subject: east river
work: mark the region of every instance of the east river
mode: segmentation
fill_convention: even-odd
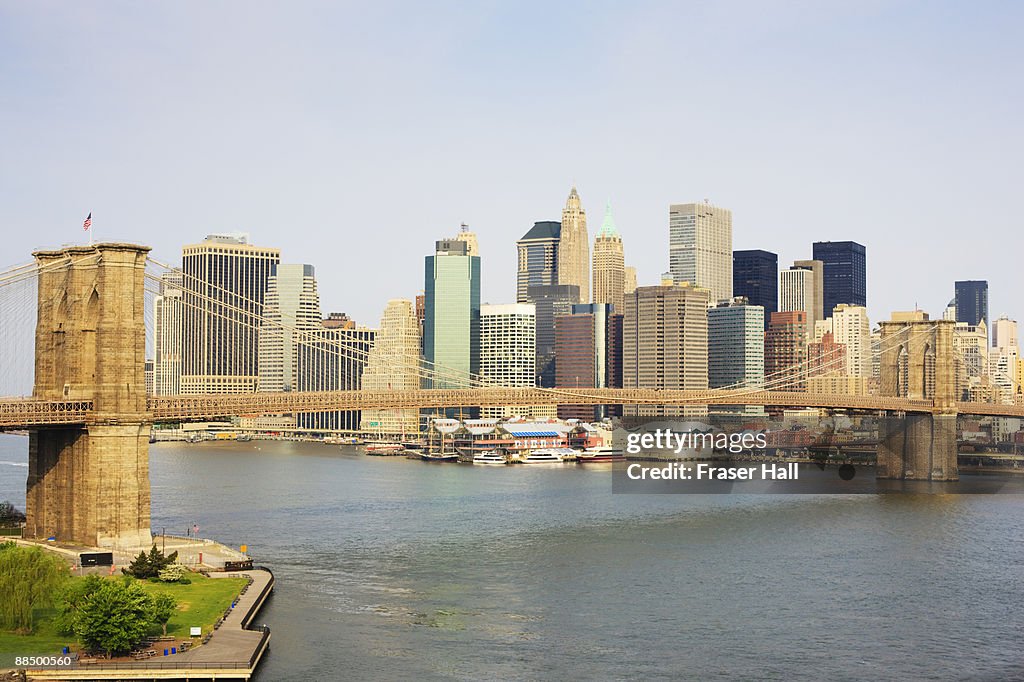
[[[151,446],[152,528],[180,535],[195,522],[203,535],[231,545],[247,544],[257,562],[272,567],[278,580],[275,594],[256,620],[272,627],[272,647],[256,678],[263,682],[283,680],[686,679],[862,680],[947,679],[997,680],[1024,679],[1024,497],[1016,495],[612,495],[609,471],[582,467],[480,467],[369,457],[337,446],[257,441],[247,443],[165,444]],[[0,498],[24,506],[27,438],[0,435]]]

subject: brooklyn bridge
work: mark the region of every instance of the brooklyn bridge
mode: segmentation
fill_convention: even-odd
[[[774,407],[813,407],[873,413],[881,418],[877,473],[880,478],[945,481],[958,479],[956,421],[958,414],[1024,418],[1024,406],[959,401],[955,389],[954,322],[919,320],[881,323],[879,396],[811,393],[792,389],[795,376],[806,375],[807,367],[797,367],[784,378],[768,377],[763,385],[709,390],[678,390],[643,388],[514,388],[481,384],[472,378],[463,386],[396,391],[382,390],[147,396],[145,387],[146,297],[160,279],[148,272],[149,247],[123,243],[106,243],[34,252],[34,262],[0,272],[0,289],[30,280],[35,283],[34,385],[31,396],[0,398],[0,429],[30,432],[25,537],[48,538],[98,547],[138,547],[150,544],[149,436],[152,424],[210,420],[221,417],[344,410],[574,404],[660,406],[755,405]],[[443,376],[438,368],[423,368],[426,379]],[[236,318],[257,327],[263,320],[244,320],[244,310]],[[24,314],[3,307],[1,315]]]

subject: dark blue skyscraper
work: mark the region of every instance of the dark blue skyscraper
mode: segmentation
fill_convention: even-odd
[[[991,323],[988,308],[988,281],[955,281],[955,299],[956,321],[965,322],[970,325],[975,326],[983,319],[988,327]]]
[[[831,317],[834,307],[839,304],[866,306],[866,250],[864,246],[851,240],[838,242],[813,242],[813,259],[823,262],[823,313],[826,318]]]
[[[733,295],[746,297],[751,305],[757,305],[764,307],[765,329],[770,315],[778,310],[778,254],[762,250],[739,250],[733,252]]]

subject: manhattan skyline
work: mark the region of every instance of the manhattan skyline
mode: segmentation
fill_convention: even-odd
[[[1021,96],[1005,87],[1010,65],[1020,62],[1021,8],[1011,5],[964,6],[893,3],[826,7],[646,4],[631,8],[577,4],[357,8],[302,6],[253,10],[233,3],[207,6],[84,4],[63,8],[5,2],[0,4],[5,161],[0,167],[9,264],[28,260],[31,249],[85,241],[80,222],[92,210],[96,240],[127,240],[153,245],[155,257],[174,263],[183,244],[198,242],[209,233],[246,231],[256,245],[281,248],[283,262],[316,265],[324,311],[343,309],[363,324],[375,327],[389,298],[410,298],[422,289],[420,265],[439,237],[453,236],[464,221],[479,235],[482,262],[482,301],[497,304],[515,301],[515,243],[535,221],[557,220],[573,183],[593,221],[610,198],[629,264],[638,266],[640,286],[655,284],[668,266],[668,206],[705,199],[733,211],[733,248],[776,251],[781,269],[811,256],[812,241],[856,240],[868,248],[868,308],[872,323],[916,304],[937,318],[953,295],[954,280],[988,279],[991,315],[1021,319],[1014,258],[1024,244],[1015,210],[1015,161],[1024,147],[1015,119]]]

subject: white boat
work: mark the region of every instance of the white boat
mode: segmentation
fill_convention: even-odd
[[[625,460],[625,453],[621,449],[611,446],[606,445],[586,449],[579,454],[577,462],[581,464],[592,464],[619,462]]]
[[[559,464],[563,463],[563,454],[560,448],[545,448],[531,451],[530,453],[521,459],[521,463],[528,465],[547,464]]]
[[[509,464],[505,455],[493,450],[478,453],[474,456],[472,462],[476,465],[505,465]]]

